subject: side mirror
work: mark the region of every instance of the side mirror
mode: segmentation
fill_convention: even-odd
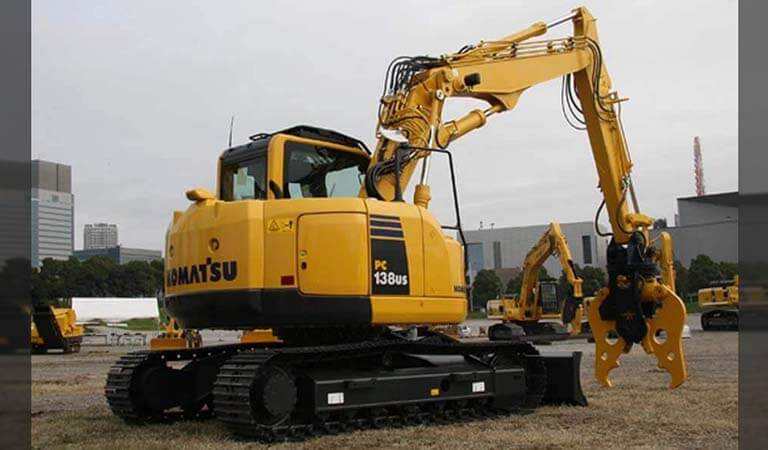
[[[188,200],[195,202],[202,202],[208,200],[214,200],[215,198],[214,194],[203,188],[196,188],[186,192],[186,196]]]

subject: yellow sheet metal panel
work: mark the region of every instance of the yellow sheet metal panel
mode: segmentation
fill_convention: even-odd
[[[264,272],[264,288],[295,288],[298,281],[297,275],[297,226],[300,214],[353,213],[365,214],[365,208],[363,200],[355,198],[340,198],[336,199],[320,198],[309,198],[307,199],[289,199],[264,202],[264,214],[263,218],[264,236],[264,249],[258,253],[259,257],[269,258],[265,261]],[[294,277],[294,284],[288,284],[289,277]],[[367,251],[367,245],[361,251]]]
[[[466,316],[467,302],[465,298],[441,298],[386,296],[371,296],[372,320],[374,324],[408,325],[413,324],[457,324],[463,322]]]
[[[304,294],[327,295],[368,295],[368,265],[367,218],[365,214],[347,213],[327,213],[325,214],[306,214],[299,217],[298,226],[298,253],[297,257],[299,290]]]
[[[263,284],[263,247],[264,243],[263,202],[254,200],[226,202],[214,200],[207,200],[194,203],[184,212],[176,215],[167,235],[165,276],[166,292],[168,296],[202,291],[262,288]]]
[[[463,273],[463,261],[462,248],[458,242],[444,234],[440,225],[431,213],[421,208],[423,229],[424,269],[425,276],[424,283],[424,296],[429,297],[464,297],[466,288]]]

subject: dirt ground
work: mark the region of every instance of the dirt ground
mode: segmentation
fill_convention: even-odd
[[[274,448],[462,448],[737,448],[738,334],[734,332],[701,332],[693,327],[692,337],[684,342],[690,379],[681,387],[671,391],[667,389],[667,375],[656,368],[653,358],[645,355],[639,347],[622,358],[622,366],[612,373],[614,388],[602,388],[593,381],[593,347],[581,340],[541,347],[542,352],[581,350],[585,352],[582,367],[582,386],[590,403],[588,407],[542,407],[532,414],[451,425],[410,427],[390,430],[365,431],[319,438],[301,443],[279,444]],[[128,348],[84,347],[81,353],[72,355],[35,355],[32,359],[32,448],[100,449],[104,448],[143,449],[183,448],[188,449],[246,449],[267,447],[260,444],[232,439],[225,428],[214,420],[200,422],[136,427],[126,425],[110,414],[103,395],[104,380],[109,367]]]

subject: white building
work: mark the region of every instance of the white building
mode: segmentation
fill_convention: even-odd
[[[521,267],[526,255],[542,236],[549,224],[531,226],[498,228],[464,231],[467,247],[470,279],[474,279],[474,275],[481,269],[492,269],[500,273],[513,274],[509,269],[517,269]],[[584,266],[593,266],[605,269],[606,248],[610,238],[598,236],[592,221],[572,223],[561,223],[561,228],[568,242],[575,265]],[[543,264],[550,276],[559,277],[562,271],[558,258],[550,258]],[[601,226],[601,232],[606,232],[605,228]]]
[[[116,224],[98,223],[93,224],[86,224],[84,227],[84,249],[86,250],[112,248],[118,246],[118,230]]]
[[[738,192],[722,193],[680,198],[677,199],[678,212],[675,226],[664,229],[671,234],[673,241],[674,257],[688,268],[692,259],[701,254],[706,255],[716,262],[728,262],[735,263],[739,261],[738,238],[739,201]],[[652,234],[655,238],[659,230],[655,230]]]

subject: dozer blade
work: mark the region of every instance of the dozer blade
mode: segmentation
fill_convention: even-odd
[[[572,352],[571,354],[559,355],[544,355],[540,356],[546,367],[547,379],[547,386],[543,400],[543,404],[558,405],[563,404],[577,406],[587,406],[588,402],[582,390],[580,378],[580,368],[582,352]]]
[[[659,368],[666,370],[671,375],[669,387],[674,388],[682,384],[687,378],[687,372],[682,345],[682,333],[686,319],[685,306],[676,294],[665,286],[658,283],[647,283],[643,286],[641,296],[644,301],[655,301],[660,303],[653,317],[646,320],[648,332],[641,342],[645,352],[656,356]],[[597,382],[605,386],[612,386],[608,373],[620,366],[619,358],[622,353],[628,353],[632,346],[616,333],[616,321],[602,320],[599,309],[608,296],[608,289],[603,287],[589,305],[588,318],[595,342],[595,375]],[[662,331],[666,334],[663,340],[657,335]]]

